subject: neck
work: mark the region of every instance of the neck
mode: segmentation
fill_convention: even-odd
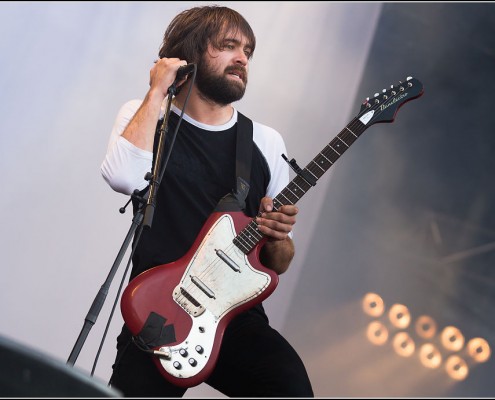
[[[179,108],[196,121],[209,125],[222,125],[228,122],[232,118],[233,112],[233,108],[231,104],[225,105],[221,105],[213,102],[205,98],[200,94],[195,86],[193,86],[186,108],[184,110],[184,104],[189,88],[186,84],[184,86],[178,95],[173,99],[173,104]]]

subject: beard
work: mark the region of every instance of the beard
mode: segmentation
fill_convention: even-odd
[[[236,66],[230,66],[225,69],[222,74],[217,74],[213,72],[207,61],[203,58],[197,67],[197,79],[196,84],[202,96],[211,101],[217,104],[223,105],[227,105],[233,102],[240,100],[243,96],[245,92],[247,83],[247,73],[244,67]],[[242,82],[228,78],[225,74],[236,71],[239,71],[242,78]]]

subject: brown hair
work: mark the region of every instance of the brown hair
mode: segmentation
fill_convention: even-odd
[[[168,58],[175,57],[185,60],[189,63],[197,63],[205,52],[209,43],[215,48],[220,49],[227,34],[240,32],[247,38],[251,57],[255,49],[256,41],[254,34],[248,22],[238,12],[223,6],[212,5],[192,8],[179,13],[172,21],[166,30],[164,36],[159,53],[160,58],[166,57]]]

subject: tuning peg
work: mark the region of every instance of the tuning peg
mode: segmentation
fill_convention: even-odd
[[[414,79],[410,76],[406,78],[407,81],[412,80],[410,79]]]
[[[379,95],[379,93],[375,93],[374,96],[374,97],[378,97]]]

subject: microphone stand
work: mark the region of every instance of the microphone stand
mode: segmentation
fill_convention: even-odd
[[[163,121],[160,129],[158,147],[154,164],[153,173],[147,173],[145,177],[150,183],[149,194],[144,216],[143,226],[146,227],[151,228],[154,213],[156,205],[156,196],[163,174],[160,174],[162,161],[162,156],[166,135],[168,132],[168,123],[173,94],[175,96],[176,88],[174,84],[168,88],[168,97]],[[168,156],[166,160],[168,163]]]
[[[132,221],[132,224],[129,230],[107,277],[104,283],[101,287],[91,306],[89,311],[85,319],[84,325],[72,350],[67,361],[67,365],[74,365],[75,362],[91,329],[95,323],[105,301],[109,288],[114,276],[117,271],[119,266],[135,232],[140,225],[143,219],[143,215],[142,212],[137,212]],[[123,278],[125,278],[125,273]]]
[[[180,124],[184,110],[182,110],[181,118],[174,133],[174,138],[167,154],[163,170],[161,170],[162,156],[165,141],[165,137],[168,131],[168,123],[172,100],[176,93],[177,89],[177,85],[177,78],[172,85],[168,88],[168,97],[163,121],[160,129],[160,133],[153,174],[147,173],[145,177],[150,183],[150,187],[148,193],[148,198],[143,215],[142,207],[136,212],[129,230],[107,277],[93,302],[85,319],[83,327],[73,348],[67,361],[67,365],[74,365],[91,329],[95,323],[105,301],[111,283],[134,235],[139,226],[141,229],[133,247],[130,260],[136,247],[143,227],[151,228],[152,221],[156,204],[156,194],[172,149],[174,140]],[[136,189],[131,197],[142,203],[146,202],[142,198],[138,196],[139,191]],[[191,82],[189,89],[188,98],[191,91],[192,84]],[[194,79],[196,74],[196,66],[194,66]],[[125,207],[120,209],[121,213],[125,212]],[[122,282],[125,278],[127,271],[123,275]],[[117,297],[116,301],[120,294],[120,288]],[[131,200],[129,200],[126,205],[127,206]]]

